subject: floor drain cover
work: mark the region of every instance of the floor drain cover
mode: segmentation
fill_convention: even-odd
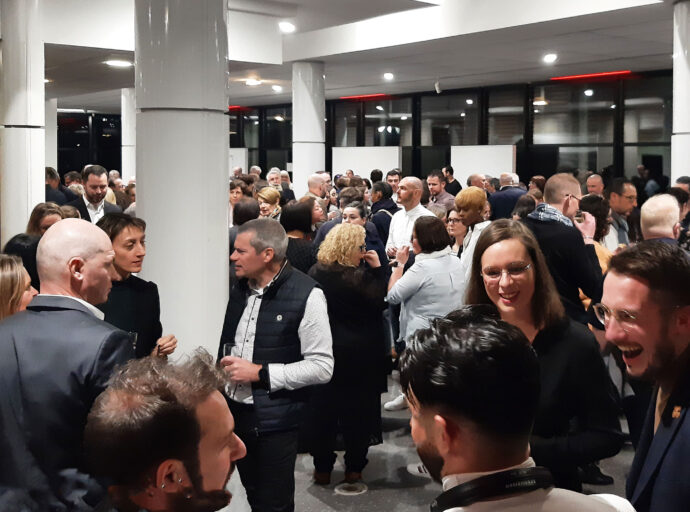
[[[368,488],[365,483],[357,482],[355,483],[342,483],[336,486],[334,490],[336,494],[342,495],[349,496],[359,495],[367,492]]]

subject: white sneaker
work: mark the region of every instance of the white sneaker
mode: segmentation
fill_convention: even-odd
[[[387,411],[394,411],[403,410],[408,408],[407,400],[404,394],[400,394],[399,396],[392,400],[385,403],[383,408]]]
[[[432,478],[423,463],[413,463],[408,465],[407,466],[407,471],[411,474],[418,477],[430,479]]]

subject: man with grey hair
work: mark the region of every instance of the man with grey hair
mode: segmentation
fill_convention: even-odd
[[[243,174],[243,170],[241,166],[235,166],[232,171],[234,177],[236,178]]]
[[[257,165],[252,165],[249,170],[249,174],[253,174],[259,177],[261,176],[261,171],[262,173],[261,167]]]
[[[499,179],[500,189],[489,196],[489,202],[491,206],[491,220],[502,218],[511,218],[513,210],[517,201],[522,195],[526,194],[526,191],[517,186],[519,183],[519,177],[514,173],[502,173]]]
[[[294,511],[294,472],[297,450],[298,432],[307,399],[306,387],[329,382],[333,372],[332,340],[325,296],[314,280],[290,266],[285,257],[289,238],[278,221],[263,218],[252,220],[239,227],[231,257],[238,280],[231,289],[217,357],[230,379],[226,391],[231,411],[236,421],[236,432],[247,447],[247,456],[238,463],[239,473],[253,511]]]
[[[475,186],[479,188],[486,189],[486,179],[484,175],[479,173],[476,173],[469,176],[467,180],[467,186]]]
[[[678,238],[680,234],[680,207],[677,199],[669,194],[659,194],[648,199],[641,207],[641,217],[640,219],[641,229],[644,240],[654,240],[659,241],[673,245],[678,245]]]
[[[96,226],[78,219],[65,219],[51,226],[42,237],[37,250],[37,263],[41,292],[24,311],[5,319],[0,325],[0,386],[3,396],[13,403],[8,412],[3,404],[0,425],[6,447],[1,448],[0,475],[2,486],[25,489],[40,502],[40,510],[81,510],[82,500],[94,505],[103,497],[98,492],[84,496],[86,489],[99,487],[81,469],[82,437],[87,415],[96,397],[103,391],[114,367],[135,357],[129,334],[103,321],[103,313],[94,306],[106,301],[111,287],[111,280],[118,278],[113,266],[114,252],[108,236]]]
[[[289,201],[295,199],[294,192],[288,188],[283,186],[282,181],[281,173],[280,168],[274,167],[269,170],[266,177],[269,185],[279,191],[281,194],[280,204],[283,205]]]

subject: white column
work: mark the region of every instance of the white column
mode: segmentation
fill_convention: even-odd
[[[44,200],[45,175],[44,170],[45,155],[44,112],[44,55],[39,0],[0,0],[0,29],[2,36],[2,63],[0,69],[0,83],[2,87],[0,98],[0,246],[17,233],[24,232],[31,212],[35,204]]]
[[[157,283],[161,300],[161,317],[164,333],[174,333],[179,341],[177,354],[186,354],[200,345],[216,355],[228,297],[229,262],[228,233],[228,183],[227,100],[228,67],[227,56],[227,30],[224,13],[225,0],[135,0],[135,47],[137,127],[136,151],[137,177],[137,215],[147,222],[147,255],[142,276]]]
[[[57,98],[45,100],[45,166],[54,167],[57,171],[58,167],[58,138],[57,115]]]
[[[672,185],[678,177],[690,175],[690,44],[690,2],[684,0],[675,2],[674,9],[674,37],[673,70],[673,124],[671,170]]]
[[[121,177],[126,184],[129,179],[136,177],[136,113],[135,88],[125,88],[121,90]]]
[[[299,198],[307,192],[307,177],[317,171],[325,170],[325,79],[323,62],[294,62],[293,67],[292,89],[293,93],[292,112],[292,134],[293,180],[295,195]]]

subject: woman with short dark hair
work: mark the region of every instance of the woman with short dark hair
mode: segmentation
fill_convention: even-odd
[[[623,444],[617,413],[618,409],[612,395],[612,386],[593,335],[585,326],[571,320],[567,317],[544,257],[533,234],[522,222],[500,218],[482,232],[475,249],[466,300],[466,304],[494,304],[503,320],[521,329],[531,343],[539,358],[541,370],[541,391],[539,408],[530,443],[532,456],[538,465],[546,466],[552,473],[557,487],[581,491],[578,467],[617,454]]]
[[[304,203],[293,202],[292,204],[288,204],[283,207],[280,222],[285,230],[288,237],[288,245],[286,254],[286,258],[293,267],[307,274],[310,268],[317,262],[314,253],[313,242],[306,238],[307,234],[311,231],[311,210],[308,204]]]

